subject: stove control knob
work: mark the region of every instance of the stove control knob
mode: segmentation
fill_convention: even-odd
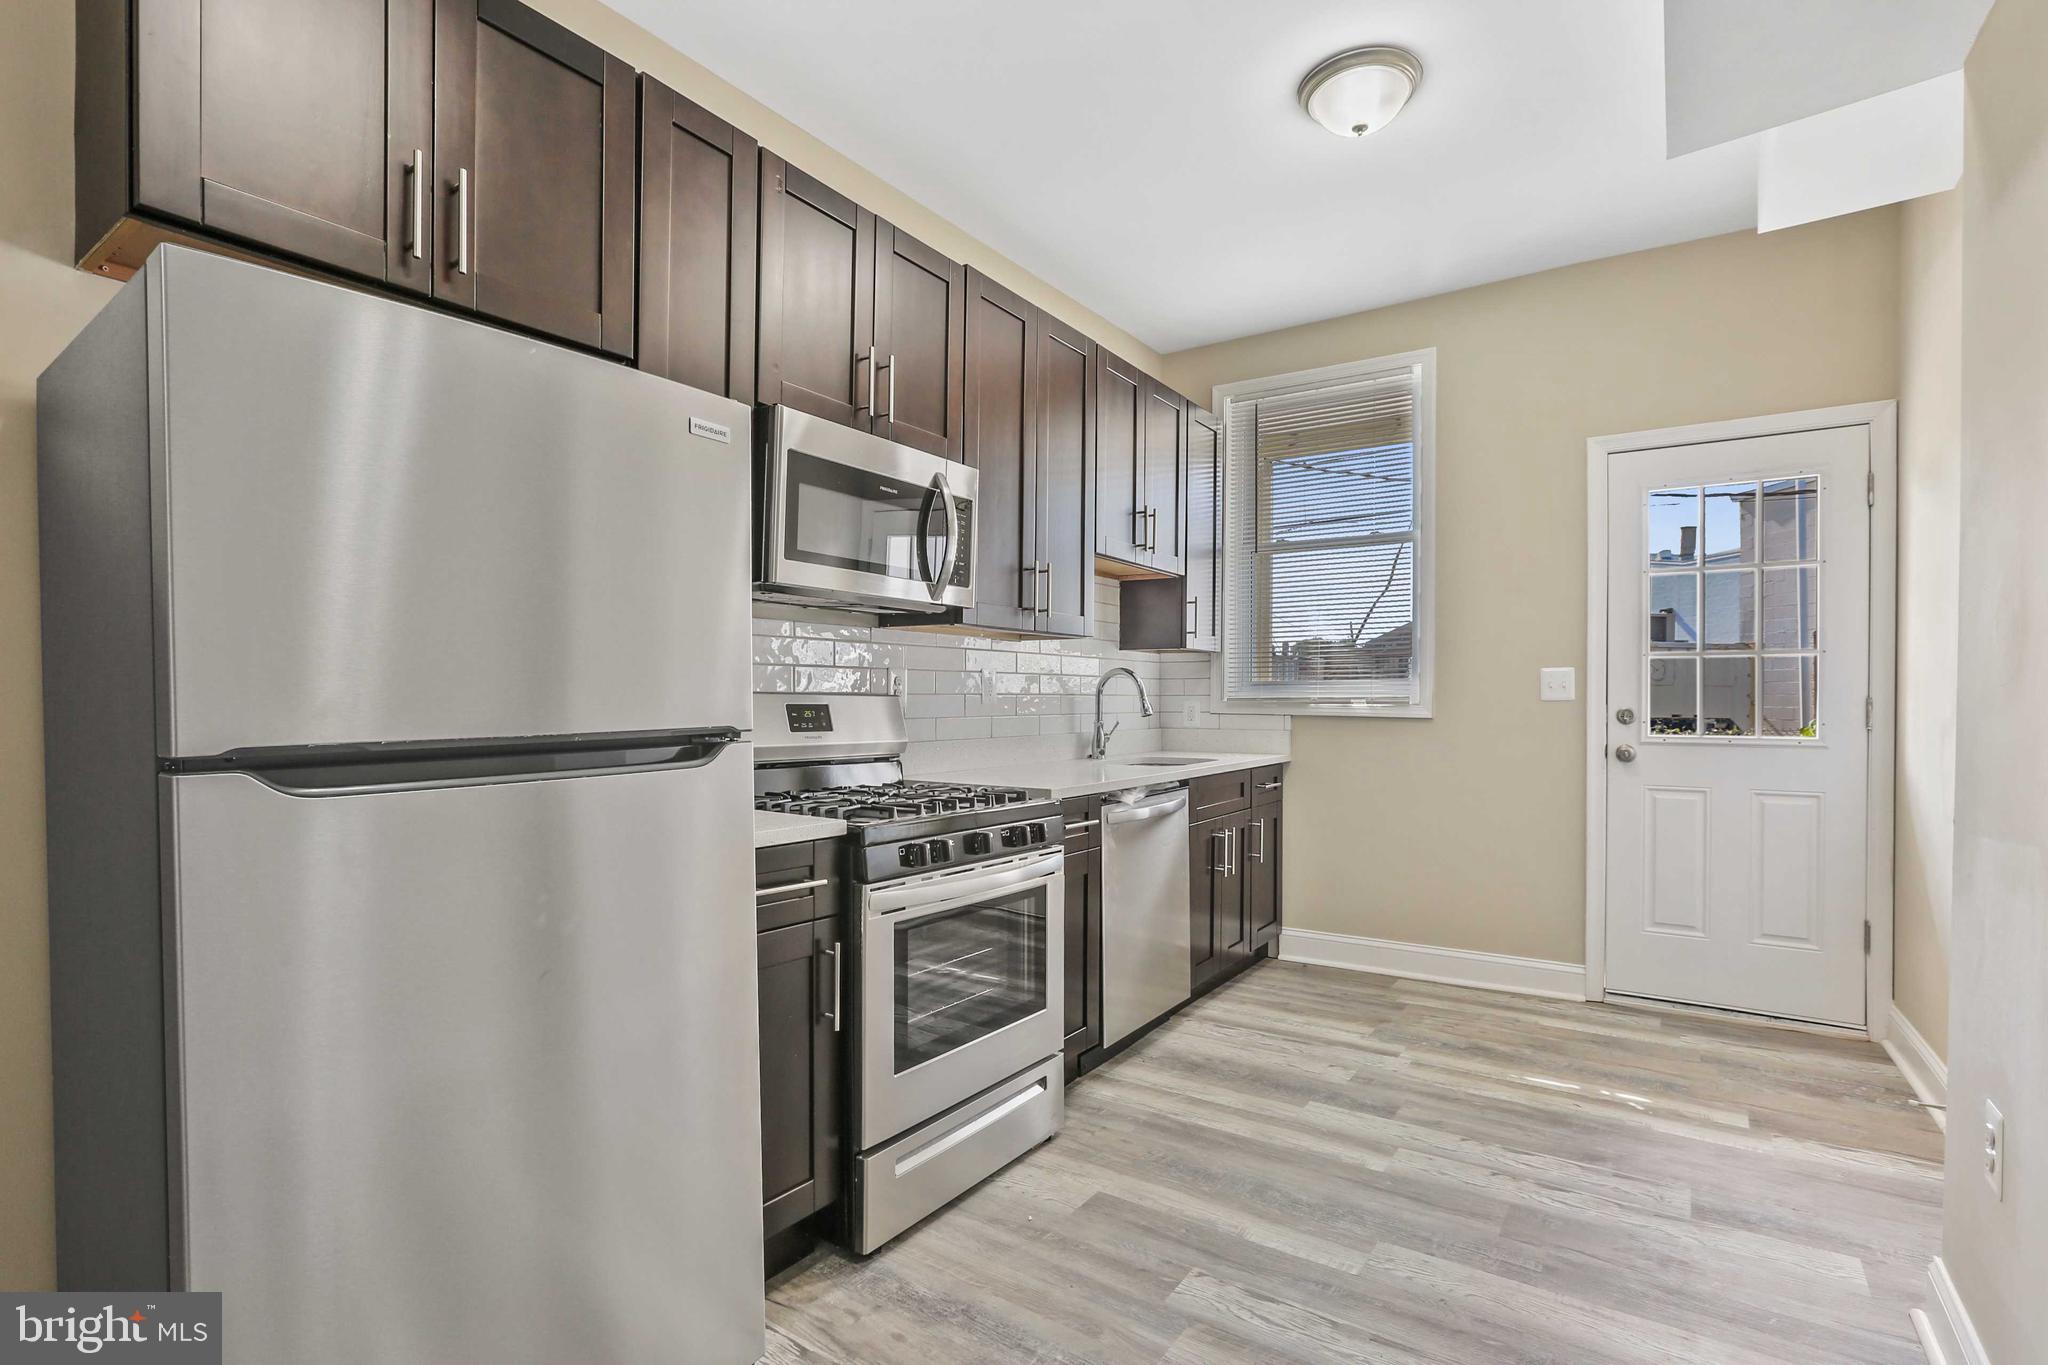
[[[952,861],[952,847],[950,841],[942,838],[929,841],[926,846],[930,862],[934,864]]]
[[[1028,831],[1023,825],[1004,827],[1001,832],[1001,842],[1006,847],[1022,847],[1028,840]]]
[[[907,843],[899,846],[898,855],[900,865],[907,867],[917,867],[925,865],[927,860],[926,848],[920,844]]]
[[[992,843],[990,834],[986,831],[977,831],[966,834],[963,841],[965,852],[971,856],[985,855],[991,851]]]
[[[1048,836],[1046,824],[1040,822],[1032,822],[1029,827],[1029,837],[1031,842],[1038,843],[1046,842]]]

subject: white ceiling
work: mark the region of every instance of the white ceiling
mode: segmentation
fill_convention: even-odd
[[[1351,0],[1035,0],[610,0],[629,17],[981,240],[1164,353],[1586,260],[1755,226],[1757,152],[1751,139],[1666,161],[1661,6],[1641,0],[1385,0],[1366,6]],[[1419,92],[1395,125],[1364,140],[1337,139],[1309,122],[1294,101],[1301,74],[1331,52],[1371,42],[1409,46],[1426,69]]]

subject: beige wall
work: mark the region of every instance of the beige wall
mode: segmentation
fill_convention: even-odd
[[[1898,213],[1888,209],[1764,236],[1744,233],[1619,257],[1172,355],[1164,378],[1200,399],[1217,383],[1433,346],[1438,349],[1436,713],[1432,720],[1301,718],[1294,724],[1286,898],[1293,927],[1577,963],[1584,959],[1584,706],[1538,702],[1537,669],[1565,664],[1586,670],[1586,439],[1599,435],[1894,397],[1898,386]]]
[[[33,405],[35,377],[112,294],[114,285],[72,269],[72,97],[73,5],[51,1],[10,8],[7,40],[0,44],[0,1289],[43,1288],[53,1280],[46,923],[44,893]],[[538,0],[538,7],[758,137],[765,144],[950,256],[973,265],[1142,365],[1158,368],[1157,353],[965,234],[593,0]]]
[[[2041,709],[2048,694],[2048,570],[2043,531],[2048,500],[2048,82],[2042,81],[2042,53],[2048,53],[2048,2],[1998,0],[1969,58],[1965,176],[1962,187],[1962,433],[1960,595],[1950,1047],[1950,1139],[1944,1203],[1943,1256],[1993,1362],[2039,1361],[2048,1349],[2048,1053],[2048,728]],[[1981,1174],[1981,1114],[1988,1098],[2006,1115],[2009,1145],[2004,1200],[1998,1202]]]
[[[1961,197],[1952,192],[1911,202],[1901,212],[1898,626],[1894,997],[1898,1008],[1939,1055],[1947,1051],[1950,909],[1953,866],[1961,407]]]
[[[114,285],[71,269],[72,183],[70,128],[72,5],[49,3],[11,8],[7,40],[0,44],[0,1288],[42,1287],[52,1276],[47,956],[43,877],[40,680],[35,494],[34,387],[37,375],[113,292]]]

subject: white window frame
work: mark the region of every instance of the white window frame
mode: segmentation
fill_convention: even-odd
[[[1413,571],[1413,618],[1416,637],[1417,701],[1406,704],[1312,700],[1301,698],[1235,698],[1228,696],[1228,621],[1224,623],[1223,645],[1212,667],[1212,708],[1220,713],[1406,719],[1433,719],[1435,644],[1435,591],[1436,351],[1434,347],[1221,385],[1213,389],[1211,410],[1218,414],[1225,434],[1221,483],[1225,493],[1225,532],[1222,545],[1225,612],[1234,594],[1240,511],[1228,497],[1239,455],[1229,447],[1230,405],[1285,390],[1350,382],[1409,367],[1417,369],[1415,479],[1415,563]]]

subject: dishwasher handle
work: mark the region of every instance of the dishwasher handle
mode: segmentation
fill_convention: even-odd
[[[1120,824],[1144,822],[1184,810],[1189,799],[1186,788],[1177,788],[1138,801],[1108,803],[1103,806],[1101,819],[1104,824]]]

